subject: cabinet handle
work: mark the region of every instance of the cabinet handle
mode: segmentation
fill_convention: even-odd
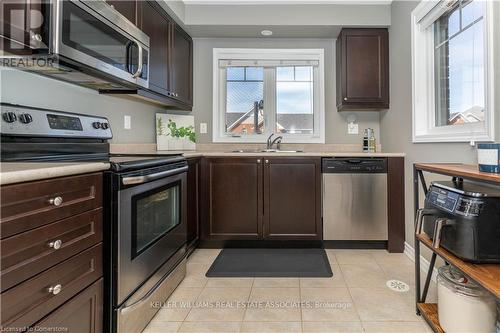
[[[266,158],[265,163],[268,164],[269,162],[268,158],[267,160]]]
[[[347,101],[349,99],[346,97],[344,97],[344,101]]]
[[[62,285],[61,284],[57,284],[57,285],[49,287],[47,290],[48,290],[48,292],[54,295],[56,295],[60,293],[62,289]]]
[[[52,205],[56,206],[60,206],[63,202],[63,201],[62,197],[58,196],[57,197],[49,199],[49,203]]]
[[[261,163],[261,159],[257,159],[257,163],[261,164],[259,163]]]
[[[56,250],[60,249],[62,245],[62,241],[58,239],[58,240],[53,241],[48,243],[48,246],[54,249],[55,250]]]

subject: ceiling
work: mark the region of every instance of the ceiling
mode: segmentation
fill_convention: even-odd
[[[391,23],[391,0],[247,0],[164,0],[164,4],[169,14],[173,14],[190,35],[195,38],[336,38],[342,27],[388,27]],[[274,34],[265,37],[261,35],[261,30],[271,30]]]

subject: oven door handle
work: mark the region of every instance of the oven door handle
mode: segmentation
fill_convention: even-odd
[[[188,170],[188,166],[182,166],[184,167],[174,169],[172,170],[162,171],[157,173],[146,175],[140,176],[126,177],[122,178],[122,184],[125,185],[143,184],[144,183],[162,178],[174,175],[185,172]]]

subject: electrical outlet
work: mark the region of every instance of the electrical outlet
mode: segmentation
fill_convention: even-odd
[[[348,123],[348,134],[352,134],[357,135],[359,132],[359,127],[357,123]]]
[[[125,115],[124,118],[124,129],[131,129],[131,116],[127,115]]]
[[[200,134],[206,134],[207,132],[207,123],[200,123]]]

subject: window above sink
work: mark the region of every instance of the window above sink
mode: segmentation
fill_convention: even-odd
[[[284,142],[307,143],[324,143],[324,49],[214,49],[213,130],[213,142],[265,142],[268,136],[272,133],[283,136]]]

